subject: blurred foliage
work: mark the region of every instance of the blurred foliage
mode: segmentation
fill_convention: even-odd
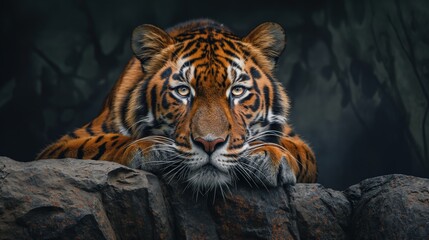
[[[74,1],[2,1],[1,22],[2,27],[0,101],[1,131],[0,154],[24,161],[31,160],[42,147],[69,131],[89,121],[100,111],[102,102],[130,57],[129,38],[133,28],[143,23],[151,23],[164,28],[192,18],[209,17],[224,23],[242,36],[263,21],[276,21],[286,28],[288,44],[278,67],[278,78],[284,83],[292,101],[291,121],[299,133],[312,144],[318,158],[320,182],[328,186],[341,188],[368,177],[391,173],[403,173],[429,177],[428,137],[429,133],[428,113],[429,109],[429,17],[429,2],[424,0],[406,1],[291,1],[266,0],[263,4],[249,2],[245,4],[222,0],[210,3],[194,0],[179,1],[169,0],[151,1]]]

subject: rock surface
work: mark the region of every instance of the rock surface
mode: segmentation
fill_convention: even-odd
[[[73,160],[75,159],[46,160],[24,163],[5,158],[0,158],[0,239],[216,239],[429,239],[429,179],[400,175],[390,175],[368,179],[341,192],[323,188],[320,184],[298,184],[293,187],[278,188],[269,190],[237,186],[224,196],[210,194],[203,196],[198,196],[174,184],[163,184],[155,175],[142,171],[132,169],[110,162]]]

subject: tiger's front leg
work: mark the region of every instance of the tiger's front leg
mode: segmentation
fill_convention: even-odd
[[[169,158],[168,155],[168,151],[162,151],[158,149],[159,143],[163,141],[153,136],[150,140],[140,139],[136,140],[120,134],[103,134],[99,135],[89,136],[84,137],[74,138],[66,136],[54,143],[50,145],[42,151],[36,159],[46,159],[53,158],[57,159],[66,158],[89,159],[96,160],[103,160],[116,162],[133,168],[137,168],[149,171],[155,172],[161,168]]]
[[[310,147],[301,138],[296,135],[280,138],[280,145],[287,150],[287,153],[291,156],[285,155],[288,161],[287,162],[293,167],[298,182],[303,183],[313,183],[317,181],[317,168],[316,159],[314,154]]]
[[[272,187],[284,185],[294,185],[297,180],[297,174],[298,168],[295,161],[289,161],[289,159],[293,159],[292,155],[280,147],[260,142],[256,142],[249,148],[253,149],[249,155],[241,159],[240,160],[245,172],[245,175],[254,179],[253,182],[266,186],[270,186]]]
[[[250,147],[251,151],[247,156],[240,160],[248,175],[253,176],[260,181],[263,185],[272,186],[278,186],[290,184],[294,184],[297,182],[315,182],[317,178],[317,171],[315,158],[313,152],[306,143],[297,136],[291,137],[281,137],[279,145],[275,144],[260,142],[253,142]]]

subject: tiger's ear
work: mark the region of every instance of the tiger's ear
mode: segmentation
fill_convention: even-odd
[[[174,43],[173,38],[167,33],[163,30],[155,26],[147,24],[143,24],[134,29],[131,40],[131,46],[133,51],[135,55],[141,62],[143,67],[147,64],[150,59],[155,56],[168,46]]]
[[[247,36],[243,38],[243,41],[250,43],[261,50],[263,54],[271,60],[274,65],[275,63],[282,52],[285,46],[286,42],[285,32],[283,28],[279,24],[271,22],[267,22],[261,24],[252,30]]]

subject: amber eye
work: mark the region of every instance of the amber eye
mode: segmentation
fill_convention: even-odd
[[[244,94],[244,93],[246,89],[244,87],[240,86],[236,86],[232,88],[231,93],[234,97],[238,97]]]
[[[176,88],[176,91],[180,96],[185,97],[189,96],[190,92],[190,88],[186,86],[180,86]]]

